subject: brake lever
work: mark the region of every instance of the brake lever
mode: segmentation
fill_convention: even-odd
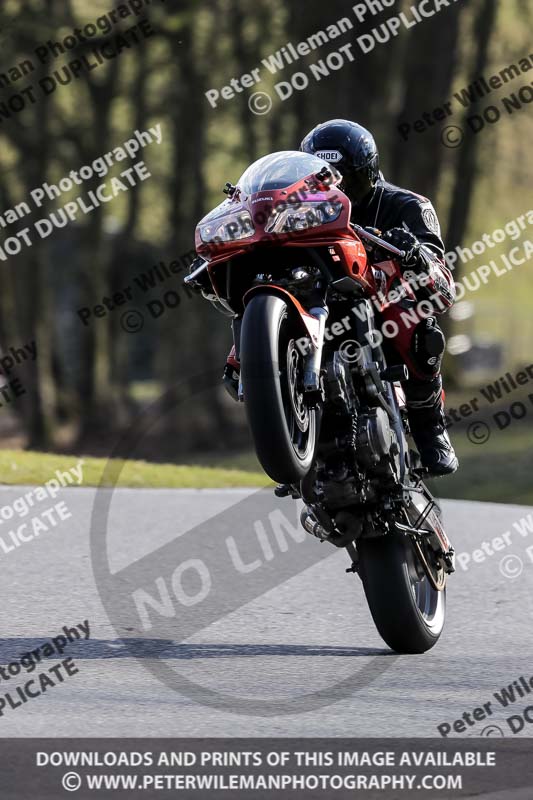
[[[360,237],[369,241],[381,247],[392,254],[403,260],[406,255],[405,251],[398,249],[398,248],[377,236],[366,231],[362,226],[352,223],[349,224]]]

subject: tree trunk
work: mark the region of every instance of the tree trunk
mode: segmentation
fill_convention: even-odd
[[[427,123],[427,130],[423,133],[410,132],[408,141],[404,141],[397,128],[403,123],[413,124],[426,112],[431,114],[436,106],[440,106],[449,100],[457,55],[459,23],[463,7],[458,5],[449,8],[440,15],[425,21],[408,36],[416,37],[416,44],[411,46],[408,39],[403,76],[403,101],[392,129],[393,139],[391,151],[391,181],[410,188],[434,201],[439,186],[444,156],[446,152],[441,140],[442,122]],[[431,94],[428,99],[428,86]]]
[[[447,241],[448,249],[452,249],[462,243],[468,224],[475,182],[478,171],[478,163],[479,137],[470,132],[466,137],[460,149],[455,172],[455,179],[447,228]],[[489,47],[497,16],[497,0],[480,0],[479,7],[474,27],[474,39],[478,45],[475,58],[469,79],[470,83],[475,80],[487,70]],[[484,100],[476,99],[465,114],[465,121],[462,127],[464,131],[469,131],[466,121],[466,116],[471,116],[479,112],[485,104]]]

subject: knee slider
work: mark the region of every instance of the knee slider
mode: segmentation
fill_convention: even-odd
[[[429,317],[418,324],[415,329],[412,342],[412,357],[415,362],[424,373],[431,375],[436,375],[440,371],[440,367],[446,344],[444,335],[437,323],[435,317]]]

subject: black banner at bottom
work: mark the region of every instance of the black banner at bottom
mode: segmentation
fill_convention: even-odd
[[[533,797],[532,739],[473,738],[463,739],[237,739],[0,739],[0,793],[3,800],[57,800],[64,797],[89,798],[234,798],[329,798],[410,798],[513,797]]]

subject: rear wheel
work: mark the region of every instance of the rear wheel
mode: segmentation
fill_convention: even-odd
[[[432,581],[428,576],[417,551],[409,536],[397,531],[382,537],[360,540],[357,547],[360,560],[360,573],[368,604],[375,624],[382,638],[395,651],[401,653],[422,653],[433,647],[438,640],[444,627],[446,598],[445,576],[442,570],[436,570]],[[433,554],[424,547],[424,557],[429,564],[433,562]],[[440,592],[434,585],[441,587]]]
[[[296,343],[299,334],[286,303],[278,296],[263,294],[252,298],[246,307],[241,328],[241,371],[246,411],[257,455],[264,470],[273,480],[282,483],[297,483],[307,474],[313,462],[317,436],[317,410],[308,405],[303,388],[304,358]]]

